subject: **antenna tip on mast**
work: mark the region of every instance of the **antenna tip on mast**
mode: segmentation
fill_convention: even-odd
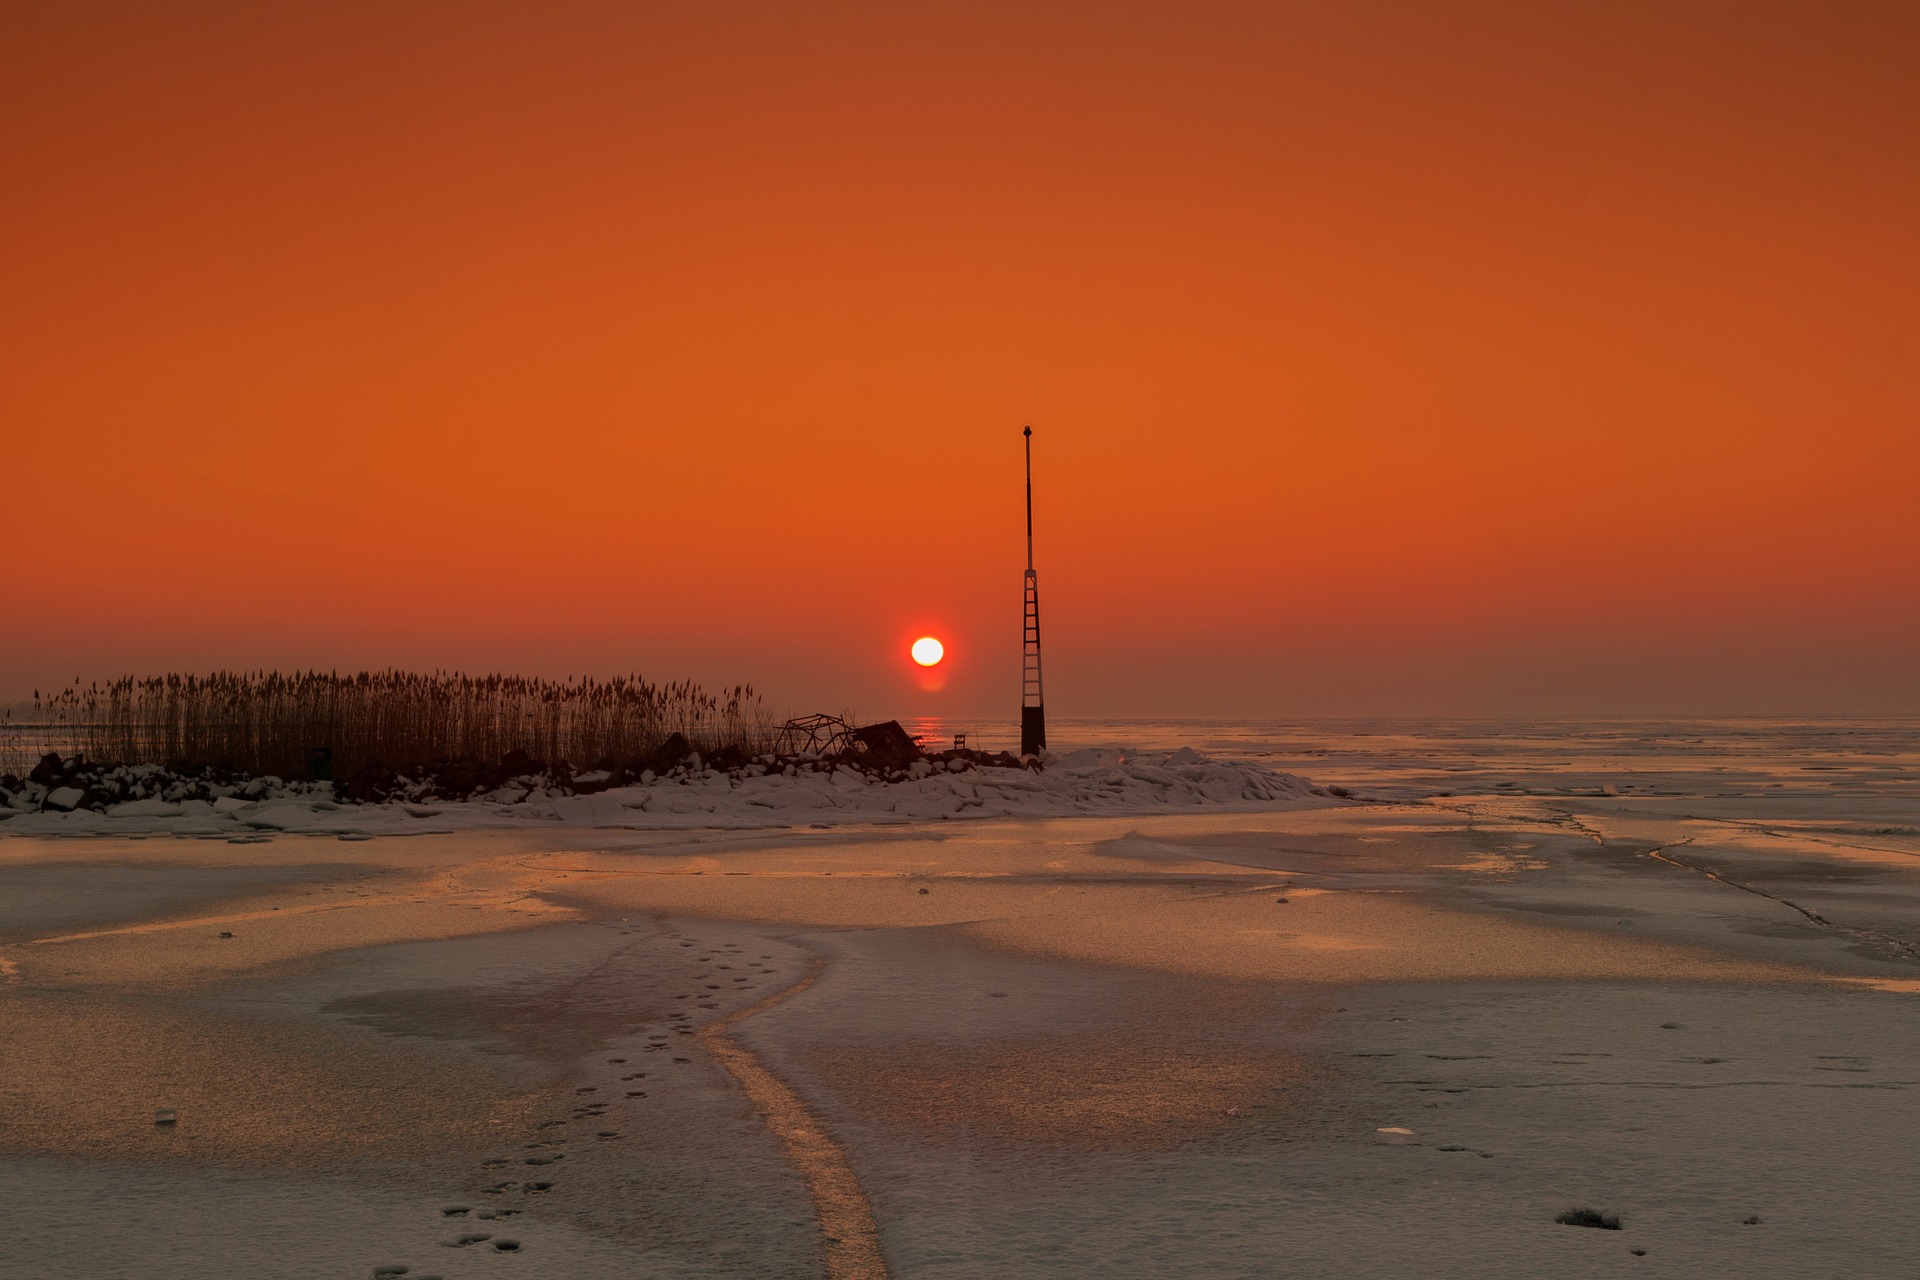
[[[1030,425],[1023,428],[1023,435],[1029,437],[1032,435],[1032,429]]]

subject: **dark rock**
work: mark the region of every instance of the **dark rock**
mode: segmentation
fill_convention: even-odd
[[[744,767],[748,761],[745,751],[737,745],[728,745],[717,749],[704,761],[709,767],[726,773]]]
[[[500,767],[510,777],[542,774],[546,768],[545,762],[536,759],[523,750],[515,749],[504,754],[500,761]]]
[[[683,734],[676,732],[668,737],[655,752],[652,767],[657,773],[663,773],[679,765],[695,752],[691,743]]]
[[[384,800],[396,787],[396,775],[393,770],[381,765],[369,765],[360,770],[342,786],[336,783],[336,790],[348,800],[360,802],[378,802]]]
[[[65,770],[58,754],[50,752],[44,755],[28,775],[30,781],[49,787],[60,785],[65,776]]]
[[[850,732],[853,755],[867,768],[888,769],[903,768],[920,759],[922,754],[918,745],[896,720],[859,727]]]

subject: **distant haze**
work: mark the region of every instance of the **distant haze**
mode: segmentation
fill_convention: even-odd
[[[893,715],[1009,713],[1019,694],[1020,426],[1033,424],[1049,701],[1061,715],[1920,713],[1920,5],[1739,3],[706,5],[522,3],[78,5],[21,0],[0,11],[0,106],[9,175],[0,210],[0,444],[10,568],[0,589],[0,702],[78,677],[226,667],[437,667],[751,681],[782,706]],[[949,643],[942,689],[917,684],[905,646],[923,632]]]

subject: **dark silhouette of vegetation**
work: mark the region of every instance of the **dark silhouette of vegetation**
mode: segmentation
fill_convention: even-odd
[[[298,777],[309,773],[319,751],[336,779],[367,769],[459,760],[492,762],[516,752],[544,762],[652,759],[675,735],[694,750],[711,753],[730,747],[748,755],[773,749],[779,726],[750,687],[743,685],[711,693],[688,681],[658,685],[635,676],[560,681],[512,676],[389,671],[353,674],[264,672],[127,678],[35,696],[31,717],[39,733],[94,761],[195,770],[212,767],[261,776]]]

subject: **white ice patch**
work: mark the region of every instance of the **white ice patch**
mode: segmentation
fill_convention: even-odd
[[[315,816],[312,806],[293,802],[266,804],[251,812],[236,814],[247,826],[261,829],[286,830],[311,824]]]
[[[182,804],[151,799],[124,802],[110,807],[105,811],[110,818],[152,818],[181,816],[186,811]]]
[[[605,793],[556,798],[548,803],[560,821],[574,825],[599,825],[627,821],[630,817],[637,816],[637,812],[629,809],[619,800]],[[456,810],[461,806],[449,805],[448,812]]]

